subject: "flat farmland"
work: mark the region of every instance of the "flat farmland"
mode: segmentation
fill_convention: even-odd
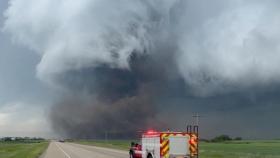
[[[280,141],[232,141],[234,142],[214,143],[201,143],[200,146],[200,152],[201,158],[280,158]]]
[[[38,158],[45,150],[47,148],[49,143],[48,142],[32,143],[13,142],[0,142],[0,158]]]

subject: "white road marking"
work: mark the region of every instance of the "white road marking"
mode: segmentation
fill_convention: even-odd
[[[55,143],[58,148],[68,157],[66,158],[71,158],[60,146],[56,143]]]

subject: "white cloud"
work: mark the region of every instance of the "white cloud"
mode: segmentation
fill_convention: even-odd
[[[7,19],[5,23],[4,30],[12,34],[14,40],[35,50],[42,55],[42,59],[37,68],[39,77],[46,81],[52,80],[50,78],[59,73],[69,70],[95,66],[101,63],[107,63],[114,67],[128,68],[128,63],[127,59],[132,50],[142,50],[144,46],[145,32],[144,25],[146,18],[145,8],[140,2],[125,0],[118,2],[108,0],[104,1],[96,0],[92,1],[86,0],[69,2],[64,0],[59,1],[55,0],[41,0],[43,1],[31,0],[24,1],[18,0],[11,0],[9,9],[6,12]],[[134,28],[129,25],[134,25],[140,27],[133,32],[127,32],[128,27]],[[135,14],[141,21],[137,21],[134,16],[126,16]],[[113,52],[117,53],[119,58],[112,57]]]
[[[179,45],[182,53],[177,58],[180,71],[183,75],[186,81],[199,93],[203,95],[207,95],[211,93],[220,91],[223,93],[227,90],[232,90],[236,88],[260,85],[274,84],[275,82],[279,83],[280,72],[278,68],[280,59],[280,28],[280,14],[279,10],[272,9],[272,3],[263,3],[248,1],[249,2],[241,1],[243,3],[236,3],[236,5],[227,9],[215,16],[206,19],[202,24],[198,26],[191,32],[187,32],[181,41]]]
[[[40,79],[54,84],[56,77],[68,71],[79,70],[90,67],[95,67],[105,63],[111,66],[124,69],[129,68],[128,59],[132,52],[145,53],[143,52],[160,54],[166,42],[176,49],[169,51],[178,57],[176,61],[182,75],[187,83],[200,93],[206,95],[211,92],[224,91],[238,85],[239,87],[262,84],[267,84],[273,82],[279,82],[280,72],[278,70],[280,57],[279,38],[280,33],[279,26],[280,13],[278,8],[279,4],[276,0],[264,1],[238,1],[234,0],[225,2],[220,0],[212,1],[208,4],[204,1],[190,1],[186,2],[173,0],[146,0],[142,1],[120,0],[83,0],[70,2],[66,0],[24,0],[10,0],[10,6],[5,15],[6,19],[4,29],[11,34],[14,40],[35,50],[43,56],[37,67],[37,73]]]

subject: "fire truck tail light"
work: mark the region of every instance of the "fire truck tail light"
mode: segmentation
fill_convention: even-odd
[[[149,135],[157,134],[157,132],[153,130],[148,130],[147,133]]]

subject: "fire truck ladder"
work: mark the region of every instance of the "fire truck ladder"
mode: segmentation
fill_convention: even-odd
[[[199,134],[199,127],[197,125],[191,126],[193,125],[187,125],[187,132],[190,136],[194,134],[197,138],[197,142],[199,141],[199,136],[198,138]],[[196,153],[195,156],[190,157],[192,158],[198,158],[199,156],[199,151],[198,142],[197,144],[196,151],[197,155]]]

